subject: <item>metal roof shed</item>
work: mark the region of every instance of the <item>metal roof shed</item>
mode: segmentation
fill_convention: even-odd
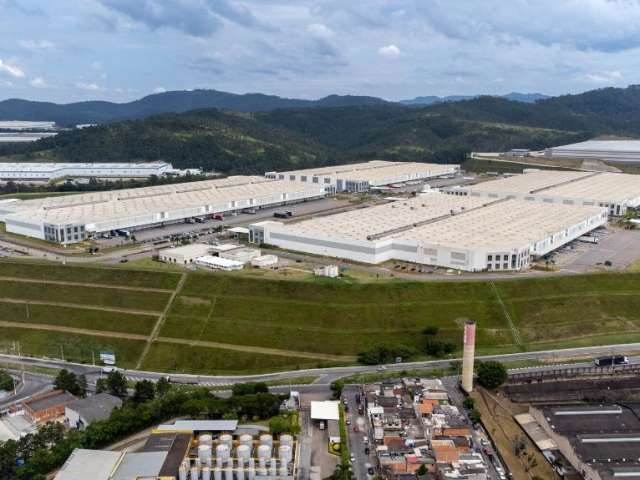
[[[311,419],[316,420],[339,420],[339,401],[311,401]]]

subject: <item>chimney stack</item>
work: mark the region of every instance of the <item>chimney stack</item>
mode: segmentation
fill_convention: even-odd
[[[464,327],[463,353],[462,370],[462,389],[469,394],[473,389],[474,362],[476,326],[475,322],[471,321],[466,321]]]

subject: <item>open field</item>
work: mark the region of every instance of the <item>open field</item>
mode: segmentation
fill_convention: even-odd
[[[376,344],[407,345],[422,353],[426,339],[422,332],[427,325],[439,327],[438,338],[461,347],[463,323],[469,318],[477,322],[478,353],[485,354],[640,341],[640,273],[620,273],[497,281],[413,282],[400,280],[377,283],[323,279],[296,281],[211,273],[158,271],[117,268],[82,267],[0,261],[0,334],[10,348],[20,339],[23,352],[60,358],[62,350],[85,361],[91,361],[91,350],[100,348],[122,351],[119,361],[123,366],[139,364],[145,369],[201,373],[248,373],[352,363],[360,352]]]

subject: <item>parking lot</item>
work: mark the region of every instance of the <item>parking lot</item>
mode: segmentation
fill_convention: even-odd
[[[626,230],[615,227],[605,229],[598,229],[593,233],[599,239],[597,244],[584,243],[579,241],[575,241],[555,252],[549,258],[555,262],[556,267],[562,270],[580,273],[601,269],[625,269],[640,257],[640,231]]]

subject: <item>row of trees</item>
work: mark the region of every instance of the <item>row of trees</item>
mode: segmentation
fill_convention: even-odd
[[[174,417],[183,416],[212,419],[229,418],[248,419],[254,421],[264,420],[278,415],[281,401],[280,397],[263,391],[263,386],[253,389],[261,392],[235,395],[227,399],[217,398],[205,388],[166,388],[164,382],[149,386],[149,382],[143,381],[136,384],[134,396],[125,400],[122,408],[115,409],[107,420],[91,423],[85,431],[67,430],[60,424],[48,423],[37,432],[27,435],[16,441],[10,440],[0,444],[0,480],[44,480],[50,471],[62,465],[75,448],[101,448],[129,435]],[[66,372],[59,380],[59,386],[77,387]],[[121,384],[114,371],[109,377],[114,386]],[[122,393],[121,389],[114,389],[109,393]]]

